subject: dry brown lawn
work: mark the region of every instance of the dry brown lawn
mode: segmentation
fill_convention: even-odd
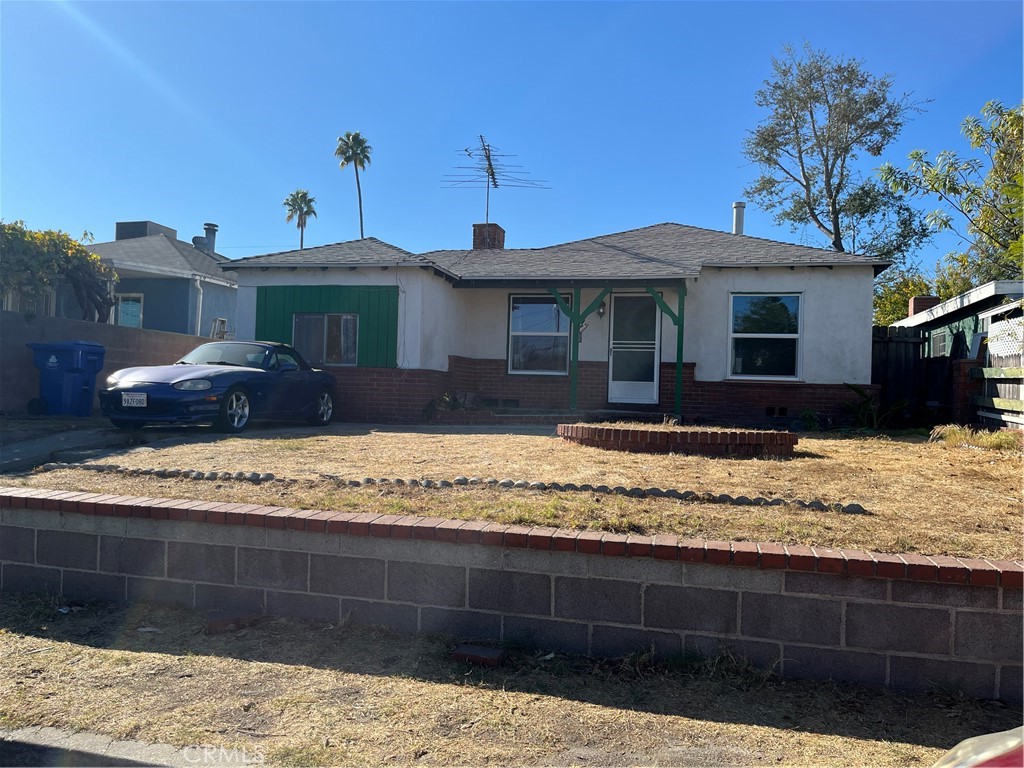
[[[1009,559],[1022,558],[1022,465],[1019,451],[994,451],[928,442],[925,436],[845,436],[826,433],[802,436],[793,459],[739,459],[621,453],[577,445],[536,430],[510,434],[482,428],[366,428],[336,424],[325,430],[265,427],[232,438],[203,430],[145,431],[149,445],[117,452],[95,461],[129,468],[271,473],[294,484],[157,478],[68,468],[4,480],[15,484],[159,497],[219,499],[296,507],[494,520],[498,522],[643,533],[665,532],[694,537]],[[458,476],[599,485],[687,490],[703,493],[862,505],[867,514],[807,510],[794,505],[757,507],[576,492],[507,491],[480,487],[428,489],[380,485],[351,489],[337,479],[387,478],[451,480]]]
[[[893,766],[928,765],[961,739],[1014,727],[1020,713],[993,703],[970,702],[941,695],[906,696],[871,689],[787,680],[746,670],[725,659],[669,667],[638,658],[607,662],[513,650],[504,666],[489,671],[454,662],[445,639],[405,637],[382,632],[271,619],[231,635],[206,636],[201,618],[189,612],[150,606],[127,608],[87,604],[61,616],[57,602],[0,594],[0,727],[55,726],[178,746],[201,745],[241,750],[277,765],[554,765],[748,765]]]

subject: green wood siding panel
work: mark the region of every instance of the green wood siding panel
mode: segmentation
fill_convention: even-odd
[[[257,288],[256,337],[262,340],[292,343],[294,313],[330,313],[357,314],[359,318],[357,366],[362,367],[397,367],[397,340],[398,288],[394,286],[354,286],[316,285],[312,286],[266,286]]]

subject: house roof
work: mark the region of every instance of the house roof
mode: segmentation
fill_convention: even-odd
[[[229,259],[219,254],[209,254],[196,248],[192,245],[163,234],[144,236],[87,245],[88,250],[99,255],[102,260],[112,265],[115,270],[125,274],[136,273],[157,276],[190,278],[196,274],[222,281],[233,281],[233,275],[220,268],[221,264],[230,263]]]
[[[440,250],[417,255],[372,237],[298,250],[293,250],[238,259],[221,266],[226,269],[267,268],[306,268],[416,266],[435,269],[458,286],[539,282],[675,281],[698,276],[703,267],[785,267],[867,265],[880,271],[891,263],[879,259],[670,223],[662,224],[535,249],[496,249]]]
[[[230,261],[230,269],[285,267],[304,267],[308,268],[327,267],[396,266],[434,266],[421,256],[407,251],[373,237],[363,239],[348,241],[303,249],[280,252],[238,259]]]
[[[1024,286],[1018,281],[1007,281],[989,282],[916,314],[893,323],[896,327],[915,327],[933,324],[942,325],[952,314],[978,313],[994,305],[1002,304],[1005,298],[1021,298],[1024,294]]]
[[[463,280],[473,283],[539,280],[674,280],[697,277],[703,267],[736,267],[868,265],[884,269],[890,262],[852,254],[802,246],[671,223],[663,223],[638,229],[534,249],[445,250],[426,253],[422,256]]]

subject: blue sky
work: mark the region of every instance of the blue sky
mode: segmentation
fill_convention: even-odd
[[[447,188],[445,181],[480,134],[549,189],[492,189],[489,218],[506,228],[506,247],[536,247],[670,221],[723,230],[731,227],[731,204],[758,173],[740,154],[743,136],[762,117],[752,98],[784,44],[808,42],[837,56],[857,56],[875,74],[892,73],[898,90],[931,101],[880,159],[902,164],[913,148],[966,150],[958,125],[990,99],[1017,104],[1022,96],[1022,2],[848,2],[472,3],[208,2],[66,3],[0,1],[0,218],[112,240],[115,221],[150,219],[174,228],[187,241],[209,220],[220,225],[217,250],[233,258],[298,247],[298,231],[286,219],[281,200],[300,186],[316,197],[319,217],[306,228],[306,247],[359,237],[355,184],[351,169],[340,171],[332,152],[344,131],[361,131],[373,147],[372,163],[362,178],[366,233],[412,251],[471,247],[471,225],[484,219],[484,190]],[[775,227],[769,214],[747,204],[747,234],[825,246],[817,232]],[[920,255],[927,268],[953,244],[947,237]]]

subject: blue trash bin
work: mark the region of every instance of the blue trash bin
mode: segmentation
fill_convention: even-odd
[[[39,395],[44,413],[55,415],[89,416],[92,411],[96,375],[103,367],[105,348],[100,344],[84,341],[29,343],[25,345],[33,350],[35,364],[39,371],[40,383]]]

